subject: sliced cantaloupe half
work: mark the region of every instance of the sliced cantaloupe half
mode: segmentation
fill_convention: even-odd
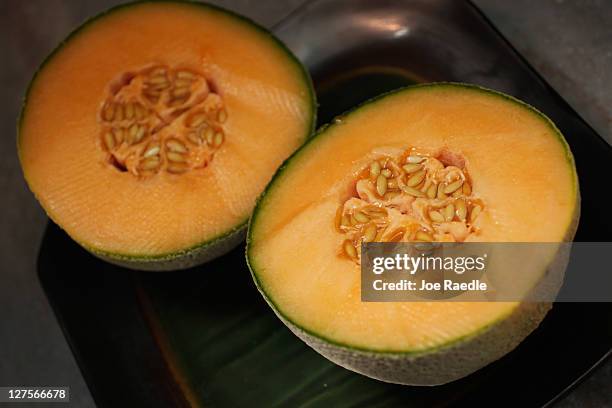
[[[197,3],[172,1],[135,3],[110,10],[80,27],[49,57],[34,78],[28,92],[19,127],[18,148],[25,178],[49,216],[80,244],[108,261],[142,269],[172,269],[189,267],[225,252],[243,238],[247,220],[257,198],[278,166],[310,135],[314,121],[314,98],[308,74],[290,52],[269,33],[251,21],[215,7]]]
[[[561,242],[573,238],[578,218],[579,190],[572,155],[562,135],[548,119],[532,108],[508,96],[473,86],[457,84],[433,84],[408,88],[374,100],[340,118],[304,145],[276,174],[255,209],[248,236],[247,258],[256,284],[276,313],[299,337],[329,359],[352,370],[389,382],[427,385],[445,383],[467,375],[509,352],[540,323],[551,304],[534,302],[361,302],[359,260],[361,243],[374,241],[509,242]],[[546,253],[544,264],[528,266],[543,276],[550,268],[565,269],[564,258]]]

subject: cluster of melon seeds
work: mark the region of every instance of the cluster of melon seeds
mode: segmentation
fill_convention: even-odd
[[[484,208],[483,201],[474,195],[472,189],[472,182],[465,167],[465,161],[459,155],[443,152],[437,155],[429,155],[412,149],[397,157],[383,157],[373,161],[357,176],[352,195],[341,203],[336,214],[336,228],[344,237],[341,250],[342,255],[356,261],[360,259],[361,243],[375,242],[463,242],[469,235],[478,233],[477,220]]]
[[[181,174],[191,170],[206,167],[225,140],[223,125],[228,117],[222,98],[211,86],[210,81],[200,74],[187,69],[173,69],[163,66],[154,66],[140,71],[124,74],[119,81],[110,85],[108,97],[102,102],[99,114],[100,131],[100,146],[105,153],[108,163],[121,171],[126,171],[138,177],[148,177],[163,171],[174,174]]]

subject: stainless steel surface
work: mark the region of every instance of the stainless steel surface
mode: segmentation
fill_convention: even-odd
[[[4,193],[0,202],[0,224],[5,232],[0,237],[0,385],[71,385],[72,406],[93,407],[92,400],[36,278],[36,253],[46,218],[23,182],[15,151],[15,124],[24,91],[36,67],[61,39],[85,18],[109,7],[118,2],[91,0],[84,1],[36,0],[25,2],[5,0],[0,5],[0,45],[5,57],[0,69],[0,76],[3,87],[1,104],[3,137],[0,143],[0,188]],[[477,4],[511,42],[528,60],[573,106],[603,136],[612,142],[612,97],[609,84],[612,80],[612,2],[576,0],[507,1],[477,0]],[[612,361],[609,361],[558,405],[564,407],[612,406]],[[300,0],[283,1],[227,0],[214,2],[249,16],[267,26],[273,25],[300,4]],[[322,41],[352,41],[349,32],[336,39],[326,38]]]

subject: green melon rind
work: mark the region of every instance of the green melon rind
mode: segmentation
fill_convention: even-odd
[[[473,333],[453,339],[431,348],[419,350],[370,350],[359,346],[341,343],[310,330],[292,321],[274,302],[268,295],[263,284],[257,275],[256,261],[251,253],[259,213],[265,210],[265,205],[277,184],[281,183],[286,171],[299,156],[337,124],[333,123],[324,126],[299,149],[290,156],[277,171],[258,200],[248,226],[246,253],[246,260],[256,287],[274,312],[291,331],[316,351],[338,365],[372,378],[393,383],[412,385],[437,385],[447,383],[467,375],[500,358],[512,350],[538,326],[553,305],[545,302],[523,302],[511,311]],[[503,98],[527,109],[547,124],[564,148],[574,184],[575,207],[563,241],[571,242],[577,229],[580,213],[580,197],[578,179],[573,156],[567,142],[555,124],[539,110],[509,95],[472,84],[441,82],[435,83],[414,85],[385,93],[369,100],[340,116],[344,117],[371,106],[380,99],[400,93],[438,87],[453,87],[483,92],[489,95]],[[558,292],[568,260],[568,254],[560,251],[551,262],[543,276],[553,275],[557,278],[552,287],[534,287],[533,294],[542,290]]]
[[[18,157],[24,173],[24,177],[29,184],[21,155],[21,128],[26,117],[28,97],[40,74],[57,53],[76,36],[102,19],[119,11],[141,5],[166,3],[179,4],[201,8],[218,13],[224,17],[232,19],[248,26],[283,51],[289,62],[294,65],[306,88],[310,102],[310,111],[309,126],[305,129],[302,141],[307,140],[314,132],[316,124],[316,98],[311,77],[305,68],[288,47],[265,28],[248,18],[215,5],[187,0],[143,0],[116,6],[88,19],[68,35],[43,61],[35,73],[27,88],[17,122],[17,136],[16,141]],[[244,240],[248,223],[248,217],[235,226],[217,236],[198,243],[189,248],[174,252],[159,254],[139,254],[115,252],[110,252],[75,240],[83,247],[97,257],[114,264],[134,269],[157,271],[184,269],[198,265],[211,260],[228,252]],[[49,209],[43,208],[51,220],[56,219]]]
[[[100,251],[96,249],[82,245],[86,249],[95,256],[110,263],[127,268],[148,271],[162,271],[187,269],[210,261],[227,253],[244,241],[246,234],[248,220],[245,220],[235,228],[201,244],[196,245],[188,249],[161,255],[147,256],[143,256],[125,255]]]
[[[317,352],[338,365],[371,378],[386,382],[407,385],[433,386],[445,384],[464,377],[497,360],[512,350],[538,326],[552,306],[550,303],[522,303],[510,314],[474,334],[448,344],[422,353],[386,353],[363,351],[337,345],[309,333],[278,315],[293,333]]]

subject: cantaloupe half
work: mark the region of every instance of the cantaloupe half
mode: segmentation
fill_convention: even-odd
[[[255,201],[277,168],[313,131],[315,104],[309,75],[289,50],[271,34],[249,20],[213,6],[193,2],[163,1],[135,3],[117,7],[87,22],[58,47],[40,68],[27,93],[19,125],[18,150],[26,181],[50,217],[76,241],[100,257],[128,267],[153,270],[186,268],[220,255],[242,240]]]
[[[508,353],[538,326],[550,307],[550,303],[524,301],[486,302],[361,302],[360,243],[375,241],[509,242],[561,242],[573,239],[579,215],[579,194],[577,176],[572,155],[562,135],[550,120],[533,108],[509,96],[470,85],[440,83],[406,88],[371,101],[343,116],[317,134],[281,167],[260,199],[251,221],[248,235],[247,259],[257,286],[272,308],[294,333],[327,358],[351,370],[388,382],[419,385],[443,384],[469,374]],[[524,265],[528,269],[541,268],[540,275],[566,268],[565,258],[554,253],[538,259],[544,263]]]

